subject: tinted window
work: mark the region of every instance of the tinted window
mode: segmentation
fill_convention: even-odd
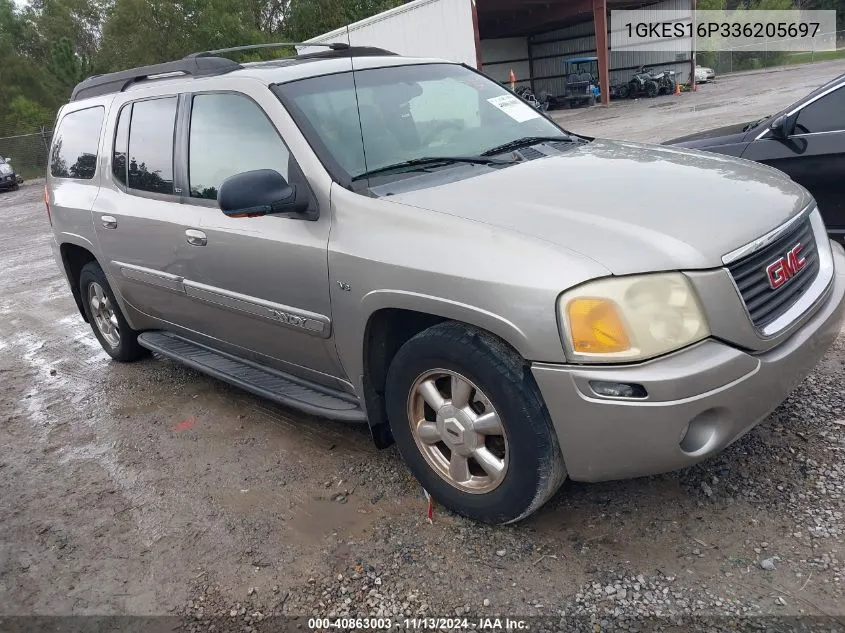
[[[95,107],[70,113],[62,119],[51,150],[50,169],[52,176],[62,178],[92,179],[95,175],[99,138],[105,109],[101,107]]]
[[[190,133],[189,166],[190,196],[201,198],[216,199],[220,184],[227,178],[236,174],[259,169],[274,169],[287,179],[290,154],[273,126],[260,108],[248,98],[234,94],[208,94],[195,96],[193,100]]]
[[[112,161],[112,171],[115,179],[125,185],[127,181],[127,162],[128,140],[129,123],[133,106],[129,104],[122,109],[119,115],[118,122],[116,129],[114,147]]]
[[[800,111],[797,121],[795,133],[799,134],[845,130],[845,86],[840,88],[805,107]]]
[[[128,187],[158,193],[173,194],[173,159],[174,133],[177,102],[176,96],[167,98],[135,102],[132,107],[129,141]]]

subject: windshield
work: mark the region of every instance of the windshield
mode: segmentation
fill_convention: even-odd
[[[568,139],[568,135],[534,108],[526,104],[500,85],[464,67],[451,64],[424,64],[363,70],[331,75],[310,78],[276,86],[314,148],[322,159],[351,179],[385,167],[423,158],[481,155],[492,149],[525,137],[546,137]]]

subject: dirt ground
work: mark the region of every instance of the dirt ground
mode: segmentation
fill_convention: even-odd
[[[269,616],[387,615],[472,616],[567,616],[593,630],[628,617],[633,631],[671,625],[668,616],[700,616],[714,624],[734,622],[729,617],[826,616],[825,631],[845,626],[845,553],[843,545],[845,510],[845,336],[841,336],[822,364],[768,420],[720,455],[685,471],[630,481],[588,485],[568,482],[545,508],[515,527],[480,526],[436,507],[433,524],[426,523],[424,496],[394,450],[376,451],[365,429],[299,415],[171,362],[151,358],[128,366],[110,362],[80,317],[49,250],[50,235],[39,184],[0,197],[0,518],[0,630],[12,630],[8,616],[171,615],[170,631],[275,630],[261,627]],[[582,112],[580,131],[598,130],[599,118],[631,108],[631,138],[642,137],[638,109],[659,101]],[[700,92],[726,90],[732,78]]]

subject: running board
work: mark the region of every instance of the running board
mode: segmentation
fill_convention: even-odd
[[[138,343],[152,352],[177,361],[257,395],[312,415],[343,421],[366,422],[366,416],[354,396],[330,389],[236,357],[190,341],[170,333],[159,331],[148,331],[138,335]]]

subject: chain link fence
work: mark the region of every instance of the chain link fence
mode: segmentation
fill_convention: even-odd
[[[790,52],[781,50],[753,51],[741,48],[729,49],[714,51],[699,51],[696,56],[697,65],[713,68],[717,75],[740,71],[839,59],[845,60],[845,30],[836,31],[836,38],[837,50],[831,51]],[[760,46],[756,44],[751,46]]]
[[[52,134],[52,130],[45,127],[39,129],[18,133],[0,130],[0,156],[9,160],[16,172],[25,179],[39,178],[45,175],[48,162],[48,155]]]

